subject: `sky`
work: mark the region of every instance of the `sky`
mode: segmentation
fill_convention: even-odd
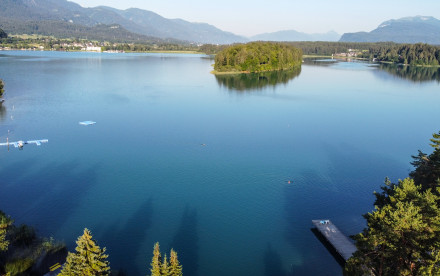
[[[138,8],[151,11],[170,19],[178,18],[193,22],[201,22],[211,24],[222,30],[245,36],[250,36],[263,33],[285,30],[294,30],[307,33],[324,33],[330,31],[335,31],[340,34],[348,32],[371,31],[386,20],[419,15],[432,16],[440,20],[440,0],[369,0],[365,1],[351,0],[263,0],[224,0],[220,1],[198,0],[188,0],[184,1],[170,0],[70,0],[84,7],[108,6],[119,9]]]

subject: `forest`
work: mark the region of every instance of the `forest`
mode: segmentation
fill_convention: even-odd
[[[0,210],[0,275],[14,276],[41,275],[45,275],[50,272],[57,273],[52,275],[68,276],[75,275],[94,275],[98,276],[115,275],[121,276],[126,274],[121,270],[112,270],[106,252],[106,248],[101,248],[93,237],[91,231],[85,227],[82,235],[77,238],[75,251],[68,252],[65,244],[61,242],[56,241],[52,238],[38,237],[34,228],[26,225],[21,225],[17,226],[12,219]],[[145,271],[151,276],[183,276],[183,270],[176,251],[171,249],[168,260],[166,254],[163,258],[160,250],[159,243],[155,243],[154,247],[152,260],[149,271]]]
[[[369,48],[369,56],[375,58],[379,61],[382,61],[394,63],[398,63],[408,65],[423,65],[436,66],[440,65],[440,47],[427,44],[417,43],[419,44],[401,44],[391,45],[387,47]]]
[[[351,42],[325,42],[303,41],[301,42],[284,42],[284,43],[295,47],[301,49],[304,55],[332,56],[332,54],[343,53],[347,52],[349,48],[350,49],[357,49],[359,52],[371,50],[376,51],[382,48],[388,48],[398,44],[391,42],[365,43]],[[227,47],[230,47],[227,45],[221,45],[205,44],[200,47],[200,52],[213,55],[218,53]]]
[[[215,56],[215,64],[214,66],[215,72],[246,72],[250,73],[291,69],[301,65],[302,61],[302,51],[292,46],[281,43],[259,42],[254,42],[250,43],[233,45],[224,49]]]
[[[309,42],[285,42],[289,45],[301,49],[304,55],[319,56],[330,56],[352,52],[356,53],[355,57],[370,60],[400,64],[411,65],[436,66],[440,65],[440,47],[427,44],[399,44],[392,42],[363,43],[355,42]],[[215,54],[220,52],[227,47],[224,45],[212,45],[208,44],[200,47],[200,51],[209,54]]]

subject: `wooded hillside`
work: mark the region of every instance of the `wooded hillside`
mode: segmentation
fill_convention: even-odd
[[[297,66],[300,66],[302,61],[302,52],[301,50],[289,45],[281,43],[259,42],[253,42],[246,44],[241,44],[233,45],[224,49],[217,54],[215,58],[215,64],[214,68],[216,72],[259,72],[291,69]]]

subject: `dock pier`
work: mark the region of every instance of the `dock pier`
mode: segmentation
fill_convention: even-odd
[[[318,231],[332,246],[341,257],[346,261],[351,257],[353,253],[357,250],[355,245],[350,241],[348,237],[343,234],[330,220],[312,220],[313,225],[315,226]]]

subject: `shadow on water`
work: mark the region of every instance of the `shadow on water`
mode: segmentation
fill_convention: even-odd
[[[99,166],[95,165],[85,169],[79,170],[79,164],[75,162],[68,162],[61,164],[52,163],[40,168],[36,171],[32,172],[33,167],[37,165],[35,160],[27,160],[3,166],[0,170],[0,174],[2,177],[0,188],[0,195],[1,209],[6,212],[21,223],[25,223],[34,226],[45,235],[56,232],[59,227],[61,227],[78,205],[82,197],[86,195],[88,190],[93,187],[97,180],[97,171]]]
[[[183,271],[184,275],[198,276],[198,260],[199,262],[198,249],[199,249],[198,244],[199,240],[198,233],[197,210],[189,208],[190,207],[186,206],[182,218],[180,225],[175,235],[171,244],[170,248],[172,248],[177,252],[179,261],[183,267]]]
[[[127,272],[127,275],[143,275],[147,269],[147,265],[145,265],[145,271],[139,271],[136,265],[136,258],[133,256],[143,255],[145,254],[140,254],[142,242],[145,238],[149,229],[151,228],[153,222],[152,218],[153,212],[153,201],[151,197],[143,203],[132,215],[121,230],[114,230],[118,229],[118,225],[111,226],[101,239],[98,239],[107,247],[111,265],[114,270],[121,269],[121,271]]]
[[[413,82],[424,82],[433,81],[440,82],[440,67],[427,67],[411,66],[407,66],[391,64],[380,64],[379,69],[399,78],[406,79]]]
[[[274,251],[270,243],[269,242],[264,253],[264,268],[265,266],[264,275],[267,276],[285,276],[290,275],[285,271],[284,271],[280,254],[278,252]]]
[[[312,228],[310,229],[315,236],[323,245],[338,263],[341,267],[344,267],[345,263],[345,261],[342,257],[336,250],[321,233],[315,228]]]
[[[250,90],[261,90],[267,87],[275,87],[281,84],[286,84],[290,81],[301,74],[301,67],[297,67],[291,70],[274,71],[258,73],[242,74],[235,74],[215,75],[217,82],[220,87],[225,87],[229,90],[240,92],[244,92]]]
[[[286,223],[285,238],[294,252],[300,252],[300,261],[292,266],[292,272],[296,275],[337,275],[341,274],[340,260],[332,261],[327,250],[310,232],[312,219],[331,219],[345,235],[352,235],[360,232],[365,225],[365,221],[361,215],[372,210],[374,198],[373,191],[377,191],[382,184],[385,177],[389,176],[392,180],[407,173],[400,163],[374,154],[346,144],[339,146],[323,145],[328,160],[326,168],[316,169],[312,168],[297,172],[297,182],[284,188],[284,206]]]

